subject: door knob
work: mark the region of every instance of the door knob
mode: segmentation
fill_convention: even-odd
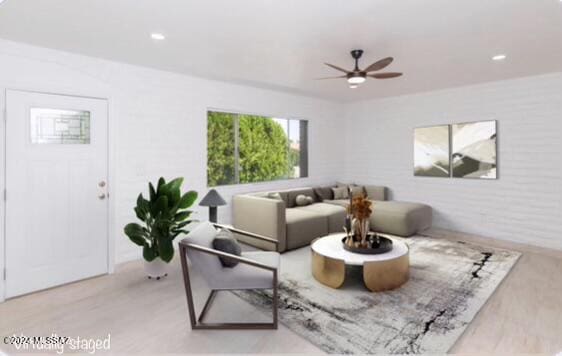
[[[104,200],[106,198],[106,194],[104,193],[100,194],[99,193],[98,197],[100,200]]]
[[[106,182],[102,180],[102,182],[101,180],[98,184],[99,187],[104,187],[106,184]]]

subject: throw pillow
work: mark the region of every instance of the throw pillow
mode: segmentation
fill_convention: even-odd
[[[229,230],[221,229],[213,241],[213,248],[219,251],[239,256],[241,256],[241,248],[237,241],[234,238],[232,233]],[[220,260],[223,267],[232,268],[236,266],[240,262],[228,257],[219,256],[219,260]]]
[[[360,186],[355,184],[355,183],[348,184],[339,182],[337,182],[336,185],[338,188],[343,187],[347,187],[351,188],[352,192],[352,197],[354,198],[363,195],[365,195],[365,191],[364,186]]]
[[[298,195],[295,199],[295,202],[297,206],[304,206],[312,204],[314,202],[313,198],[305,195],[300,194],[302,195]]]
[[[334,197],[334,200],[348,199],[349,197],[348,193],[347,186],[342,186],[344,187],[340,187],[332,188],[333,193]]]
[[[331,187],[315,187],[313,189],[320,202],[321,202],[325,200],[332,200],[333,198],[333,192]]]
[[[365,191],[364,186],[350,185],[350,187],[352,191],[352,197],[354,198],[359,196],[363,196],[365,195]]]

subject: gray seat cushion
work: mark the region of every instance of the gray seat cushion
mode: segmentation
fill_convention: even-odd
[[[308,245],[313,240],[318,237],[324,236],[328,234],[328,217],[315,212],[303,210],[303,207],[286,209],[286,241],[288,250]]]
[[[418,203],[395,201],[374,201],[372,206],[373,212],[370,218],[370,228],[375,231],[406,237],[411,236],[419,232],[431,227],[432,219],[432,210],[430,206]]]
[[[339,199],[335,200],[325,200],[324,203],[329,204],[336,205],[342,207],[344,207],[346,210],[349,205],[349,199]]]
[[[328,221],[328,232],[331,233],[339,232],[343,232],[343,228],[345,220],[346,212],[346,208],[342,206],[333,204],[325,203],[316,203],[311,205],[297,208],[300,210],[312,212],[327,217]]]

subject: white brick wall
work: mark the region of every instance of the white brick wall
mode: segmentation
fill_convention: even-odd
[[[109,98],[114,180],[111,188],[114,207],[112,213],[116,263],[139,257],[141,252],[122,233],[123,226],[134,219],[132,209],[137,193],[146,190],[146,182],[162,175],[169,177],[182,176],[186,178],[185,187],[206,194],[206,108],[217,108],[310,119],[310,178],[305,179],[218,188],[228,202],[236,193],[328,183],[343,178],[388,185],[396,199],[426,202],[435,208],[435,225],[443,227],[548,247],[562,248],[561,188],[562,74],[557,74],[409,96],[344,105],[313,98],[186,76],[87,57],[0,40],[0,91],[9,88]],[[415,178],[412,174],[412,134],[415,126],[497,118],[499,122],[499,181]],[[230,207],[219,208],[219,219],[224,222],[230,221]],[[3,154],[3,127],[0,126],[0,158]],[[206,218],[207,210],[197,208],[200,218]],[[3,266],[3,247],[0,243],[0,266]],[[0,95],[0,107],[4,106],[4,95]],[[0,174],[0,186],[5,186]]]
[[[197,190],[202,196],[207,192],[206,179],[206,108],[232,109],[238,111],[309,119],[309,178],[297,180],[224,187],[218,189],[229,203],[233,194],[250,191],[287,188],[334,181],[343,164],[339,158],[343,156],[339,147],[331,144],[341,138],[342,105],[324,100],[192,77],[46,49],[0,40],[0,108],[4,107],[4,90],[7,88],[109,98],[112,140],[111,150],[115,176],[110,191],[115,210],[111,214],[114,224],[112,232],[115,238],[116,263],[140,257],[140,249],[129,241],[122,232],[124,225],[135,220],[133,209],[138,193],[147,190],[147,182],[157,180],[159,176],[172,177],[185,176],[184,188]],[[219,208],[220,222],[230,222],[230,210],[229,206]],[[207,219],[207,210],[196,207],[198,219]],[[3,126],[0,125],[0,148],[4,145]],[[0,266],[3,266],[3,251],[0,243]],[[0,174],[0,187],[4,187],[3,174]],[[3,219],[0,219],[0,231],[3,231]]]
[[[390,187],[394,199],[424,202],[434,207],[434,226],[524,243],[562,249],[562,74],[559,73],[413,95],[368,101],[346,105],[347,129],[346,178],[353,181],[378,183]],[[413,128],[421,126],[493,119],[498,120],[498,149],[499,179],[493,181],[413,177]]]

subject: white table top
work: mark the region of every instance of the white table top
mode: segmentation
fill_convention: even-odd
[[[364,262],[381,261],[386,261],[398,258],[407,254],[408,252],[408,247],[404,242],[384,236],[390,238],[393,242],[393,249],[387,253],[370,255],[366,254],[353,253],[348,251],[343,248],[342,240],[345,234],[343,233],[329,235],[316,240],[311,247],[315,252],[325,257],[343,260],[348,265],[363,265]]]

